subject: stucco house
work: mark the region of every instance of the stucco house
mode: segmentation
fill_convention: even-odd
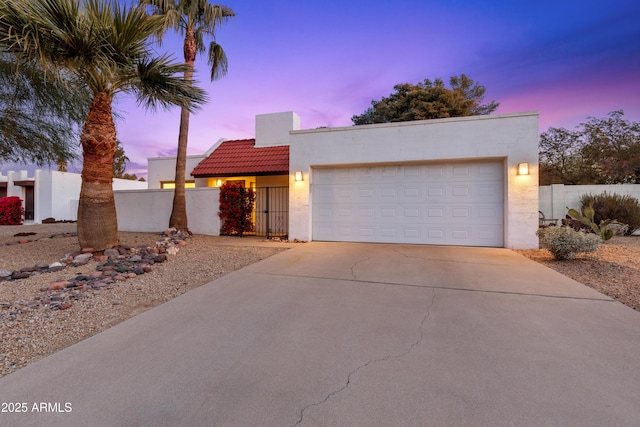
[[[400,243],[527,248],[537,248],[538,206],[538,112],[530,112],[344,127],[301,130],[299,117],[293,112],[256,115],[256,138],[251,140],[218,141],[191,171],[195,188],[216,187],[227,181],[239,181],[256,188],[282,186],[288,189],[287,213],[285,234],[291,239],[334,241]],[[284,164],[285,152],[288,156],[288,168]],[[258,212],[265,211],[262,201]]]
[[[22,198],[26,223],[41,223],[43,219],[52,218],[59,220],[77,220],[77,211],[82,179],[81,174],[48,170],[35,170],[31,176],[25,169],[21,171],[8,171],[6,175],[0,174],[0,197],[15,196]],[[113,190],[139,189],[146,188],[147,184],[143,182],[121,179],[113,179]]]

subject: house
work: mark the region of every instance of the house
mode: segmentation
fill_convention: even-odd
[[[15,196],[22,198],[25,211],[25,221],[29,223],[41,223],[43,219],[52,218],[59,220],[77,220],[78,203],[82,179],[81,174],[47,170],[38,170],[30,177],[27,170],[16,172],[11,170],[5,175],[0,174],[0,197]],[[113,186],[114,190],[146,188],[146,183],[142,182],[122,179],[113,179]]]
[[[290,198],[289,237],[310,240],[431,244],[520,248],[537,248],[538,206],[538,112],[466,117],[325,129],[290,131]],[[296,175],[303,175],[297,182]]]
[[[285,187],[288,191],[286,213],[264,225],[255,227],[270,230],[274,221],[285,225],[284,233],[291,239],[333,241],[423,244],[529,248],[537,248],[538,206],[538,112],[530,112],[306,130],[301,130],[299,117],[292,112],[256,116],[256,140],[219,141],[191,171],[194,189],[216,187],[225,182],[234,181],[256,188]],[[272,211],[263,201],[256,209],[258,214]],[[288,157],[288,168],[285,162],[285,152]],[[198,215],[196,208],[189,215]]]

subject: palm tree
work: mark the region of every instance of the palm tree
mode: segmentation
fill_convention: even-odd
[[[0,164],[4,161],[43,165],[60,161],[65,163],[79,158],[77,151],[79,140],[79,130],[88,112],[90,101],[90,92],[86,86],[73,81],[71,76],[54,76],[47,73],[35,63],[18,62],[15,56],[4,51],[0,45]]]
[[[117,94],[126,92],[135,94],[139,104],[151,109],[176,105],[190,109],[206,101],[205,93],[177,75],[185,71],[185,65],[173,63],[168,57],[155,55],[150,46],[150,37],[162,29],[164,22],[162,16],[148,16],[142,6],[122,6],[118,0],[4,0],[0,5],[0,47],[28,62],[33,60],[53,75],[75,75],[91,90],[92,98],[88,113],[83,125],[80,138],[83,155],[82,181],[78,212],[78,237],[81,247],[90,247],[97,251],[114,246],[118,243],[116,211],[112,187],[114,154],[116,149],[116,132],[112,112],[112,101]]]
[[[227,71],[227,57],[222,47],[215,42],[215,31],[218,25],[224,23],[230,17],[236,16],[228,6],[212,5],[206,0],[140,0],[141,4],[152,6],[155,14],[164,15],[166,19],[164,31],[157,34],[159,40],[166,29],[173,29],[185,36],[183,48],[185,62],[187,69],[184,74],[184,79],[188,82],[192,81],[196,56],[207,51],[204,42],[205,35],[212,39],[208,48],[208,63],[210,67],[210,77],[212,81],[224,76]],[[176,161],[174,200],[169,225],[178,229],[188,229],[188,221],[186,212],[185,185],[186,154],[187,150],[190,110],[182,107]]]

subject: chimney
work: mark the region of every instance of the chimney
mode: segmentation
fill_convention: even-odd
[[[256,140],[255,147],[278,146],[289,145],[289,132],[293,130],[300,130],[300,118],[295,112],[282,112],[276,113],[256,115],[256,121],[255,138]]]

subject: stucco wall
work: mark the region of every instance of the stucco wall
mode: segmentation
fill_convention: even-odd
[[[285,145],[289,144],[289,139],[288,135],[289,131],[300,129],[300,118],[295,112],[280,112],[275,113],[256,115],[255,122],[255,147],[259,147]]]
[[[290,132],[290,200],[289,237],[307,240],[311,239],[310,195],[313,184],[313,167],[318,166],[330,166],[435,161],[488,159],[504,159],[506,167],[505,174],[506,195],[505,206],[505,246],[511,248],[538,248],[538,240],[535,234],[538,224],[538,112],[521,113],[432,120],[336,128],[296,131]],[[525,176],[517,176],[517,163],[529,162],[530,174]],[[296,171],[303,171],[304,177],[303,182],[295,182],[294,175]]]
[[[7,174],[7,196],[20,196],[24,201],[25,197],[24,188],[13,184],[14,181],[34,179],[34,223],[41,223],[43,219],[52,218],[59,220],[77,220],[77,211],[82,179],[81,174],[47,170],[35,170],[33,177],[29,177],[27,171],[14,172],[10,170]],[[113,190],[136,189],[146,189],[146,182],[118,179],[113,179]]]
[[[81,174],[64,172],[37,170],[35,173],[35,201],[34,222],[39,223],[44,219],[49,218],[54,218],[58,220],[77,220],[77,209],[81,183]]]
[[[124,190],[126,191],[114,191],[119,231],[161,232],[167,229],[172,208],[173,196],[173,190]],[[217,215],[219,200],[219,188],[209,187],[205,188],[186,189],[185,191],[189,229],[196,234],[219,235],[220,221]]]
[[[571,185],[556,184],[549,186],[539,186],[539,210],[543,212],[546,218],[551,218],[560,219],[565,218],[568,208],[580,209],[580,198],[585,194],[589,194],[596,195],[605,192],[631,196],[640,200],[640,184],[595,185]]]
[[[148,168],[147,185],[149,189],[160,189],[163,181],[175,182],[175,177],[176,157],[164,157],[160,158],[148,158]],[[194,177],[190,176],[192,170],[203,160],[207,157],[204,154],[202,155],[197,155],[187,156],[186,160],[185,177],[186,180],[194,180]]]

